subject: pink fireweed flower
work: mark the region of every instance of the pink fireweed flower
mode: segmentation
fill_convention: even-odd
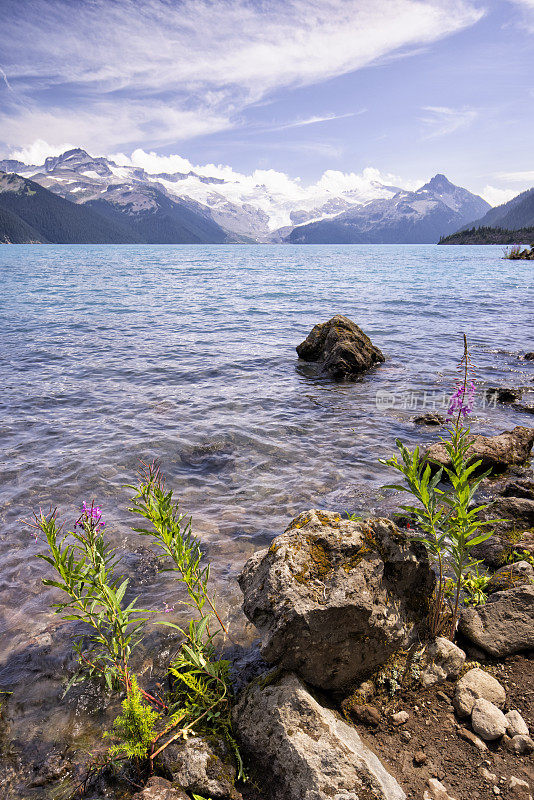
[[[89,523],[89,524],[99,528],[105,528],[105,523],[102,519],[101,507],[92,505],[88,506],[86,502],[82,502],[81,515],[75,523],[74,527],[81,526],[85,523]]]
[[[172,607],[168,606],[167,602],[164,602],[164,608],[162,609],[163,613],[171,613],[173,610],[174,612],[174,607]]]
[[[457,386],[450,400],[446,421],[450,422],[453,417],[457,415],[464,418],[472,411],[474,402],[475,388],[473,381],[470,381],[466,388],[463,384]]]

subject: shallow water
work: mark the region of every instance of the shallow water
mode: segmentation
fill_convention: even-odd
[[[146,607],[177,606],[182,596],[173,581],[152,571],[143,542],[129,531],[127,484],[133,481],[139,460],[158,459],[211,557],[217,591],[237,630],[241,630],[240,599],[235,577],[245,558],[283,530],[294,515],[311,507],[371,513],[394,502],[379,488],[392,477],[377,459],[390,455],[397,435],[409,444],[438,438],[437,430],[413,426],[427,391],[427,406],[450,390],[465,331],[469,338],[481,389],[491,385],[532,386],[534,364],[519,360],[517,355],[532,349],[532,263],[503,260],[501,246],[41,246],[0,247],[0,434],[3,460],[0,480],[0,688],[14,690],[26,728],[44,724],[35,702],[49,703],[46,720],[66,724],[52,701],[58,691],[53,678],[33,688],[31,718],[18,664],[30,645],[41,642],[53,619],[48,606],[54,598],[41,584],[47,565],[34,558],[40,547],[21,520],[30,518],[32,509],[56,507],[68,523],[72,522],[83,499],[101,504],[110,534],[124,556],[123,566]],[[383,351],[387,362],[355,384],[337,385],[318,375],[314,366],[297,361],[295,347],[316,323],[336,313],[345,314],[357,322]],[[530,417],[503,406],[482,408],[480,401],[472,420],[477,430],[491,433],[531,421]],[[377,393],[394,392],[394,408],[377,405]]]

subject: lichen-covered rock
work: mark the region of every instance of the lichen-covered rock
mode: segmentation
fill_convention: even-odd
[[[534,585],[526,585],[489,595],[486,605],[463,610],[460,616],[459,629],[462,634],[485,652],[494,657],[501,657],[534,648]]]
[[[167,780],[161,777],[153,776],[149,780],[143,790],[132,796],[131,800],[189,800],[188,796],[180,789],[174,786]]]
[[[247,562],[238,580],[244,594],[244,612],[260,632],[262,640],[261,652],[266,661],[296,672],[312,685],[328,689],[345,689],[366,678],[398,649],[408,644],[419,625],[426,617],[435,579],[424,548],[411,542],[389,519],[375,518],[364,521],[351,521],[331,512],[309,511],[298,516],[283,534],[275,539],[268,550],[259,551]]]
[[[506,694],[504,689],[500,683],[492,676],[488,673],[478,668],[473,668],[466,673],[456,684],[453,700],[453,705],[457,713],[461,717],[468,717],[471,713],[475,702],[479,699],[484,699],[492,703],[500,709],[504,706],[506,699]]]
[[[426,650],[422,660],[420,678],[422,686],[427,688],[451,678],[457,678],[459,675],[466,658],[465,652],[455,645],[448,639],[444,637],[438,637]]]
[[[501,737],[506,733],[507,725],[506,717],[498,707],[489,701],[479,697],[475,702],[472,711],[471,722],[474,732],[480,736],[484,741],[492,741]]]
[[[296,347],[299,358],[306,361],[323,362],[322,370],[328,373],[337,381],[349,380],[353,379],[374,365],[385,361],[383,354],[378,348],[373,345],[369,337],[354,323],[346,317],[337,315],[326,322],[315,325],[305,341]]]
[[[319,705],[299,679],[293,673],[285,673],[271,683],[258,680],[249,685],[242,693],[233,711],[233,725],[243,751],[260,767],[269,787],[271,800],[361,800],[372,797],[376,800],[404,800],[405,794],[395,779],[388,773],[375,754],[363,743],[355,729],[346,724],[334,712]]]
[[[518,561],[502,567],[493,574],[486,588],[486,593],[491,594],[524,585],[528,585],[534,583],[534,568],[526,561]]]
[[[490,470],[496,474],[505,471],[508,467],[525,463],[529,457],[534,443],[534,428],[520,426],[516,426],[513,430],[504,432],[498,435],[489,437],[478,435],[473,436],[469,459],[470,463],[481,461],[479,472]],[[450,458],[442,442],[438,442],[430,446],[424,457],[427,462],[438,466],[452,467]]]
[[[196,736],[183,741],[176,742],[167,747],[157,759],[156,768],[187,791],[216,799],[221,798],[233,800],[240,800],[241,795],[235,788],[236,769],[231,761],[231,756],[228,749],[223,741],[212,742]]]

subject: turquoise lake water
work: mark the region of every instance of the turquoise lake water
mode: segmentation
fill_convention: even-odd
[[[133,481],[139,460],[158,459],[212,560],[214,580],[226,614],[240,626],[240,595],[234,578],[247,556],[283,531],[295,514],[312,507],[373,514],[394,502],[380,487],[392,478],[377,460],[392,453],[397,435],[410,444],[435,440],[440,431],[413,425],[426,390],[427,411],[451,390],[462,349],[461,332],[467,332],[478,374],[479,398],[489,385],[533,387],[534,365],[517,357],[534,347],[532,335],[532,262],[504,261],[501,246],[62,246],[1,246],[0,251],[0,436],[2,452],[0,483],[0,684],[18,690],[17,658],[33,643],[41,643],[53,620],[48,604],[55,598],[40,585],[47,565],[33,557],[40,549],[24,523],[38,507],[57,506],[64,520],[71,525],[83,500],[100,503],[110,535],[124,557],[123,568],[147,608],[178,604],[181,596],[173,582],[157,574],[140,539],[130,532],[125,485]],[[314,366],[297,361],[295,347],[314,325],[337,313],[346,314],[360,326],[384,352],[387,362],[355,383],[338,385],[321,376]],[[505,407],[482,406],[479,402],[472,420],[477,431],[494,433],[518,424],[531,424],[531,417]]]

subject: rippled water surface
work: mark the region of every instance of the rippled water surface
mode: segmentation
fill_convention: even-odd
[[[239,595],[234,577],[247,556],[282,531],[297,512],[313,507],[372,512],[387,501],[379,487],[390,478],[377,460],[391,453],[396,435],[411,443],[438,437],[437,431],[413,426],[414,408],[402,408],[407,397],[435,399],[450,388],[461,351],[461,331],[468,334],[482,387],[493,385],[530,386],[534,369],[517,355],[532,349],[531,262],[503,261],[501,247],[371,246],[56,246],[4,246],[0,250],[0,434],[2,449],[0,488],[0,663],[5,665],[2,687],[17,685],[16,659],[51,623],[49,604],[53,598],[41,585],[46,565],[34,558],[40,547],[21,521],[40,507],[56,506],[70,524],[83,500],[97,499],[124,559],[123,566],[146,605],[154,609],[180,600],[175,585],[153,571],[139,538],[129,532],[126,484],[133,480],[139,459],[158,459],[211,556],[217,589],[226,610],[238,620]],[[387,362],[354,384],[335,385],[296,358],[295,347],[315,324],[337,313],[346,314],[364,329],[385,354]],[[494,432],[531,421],[527,415],[502,407],[476,410],[476,430]],[[395,407],[376,407],[376,393],[397,392]]]

